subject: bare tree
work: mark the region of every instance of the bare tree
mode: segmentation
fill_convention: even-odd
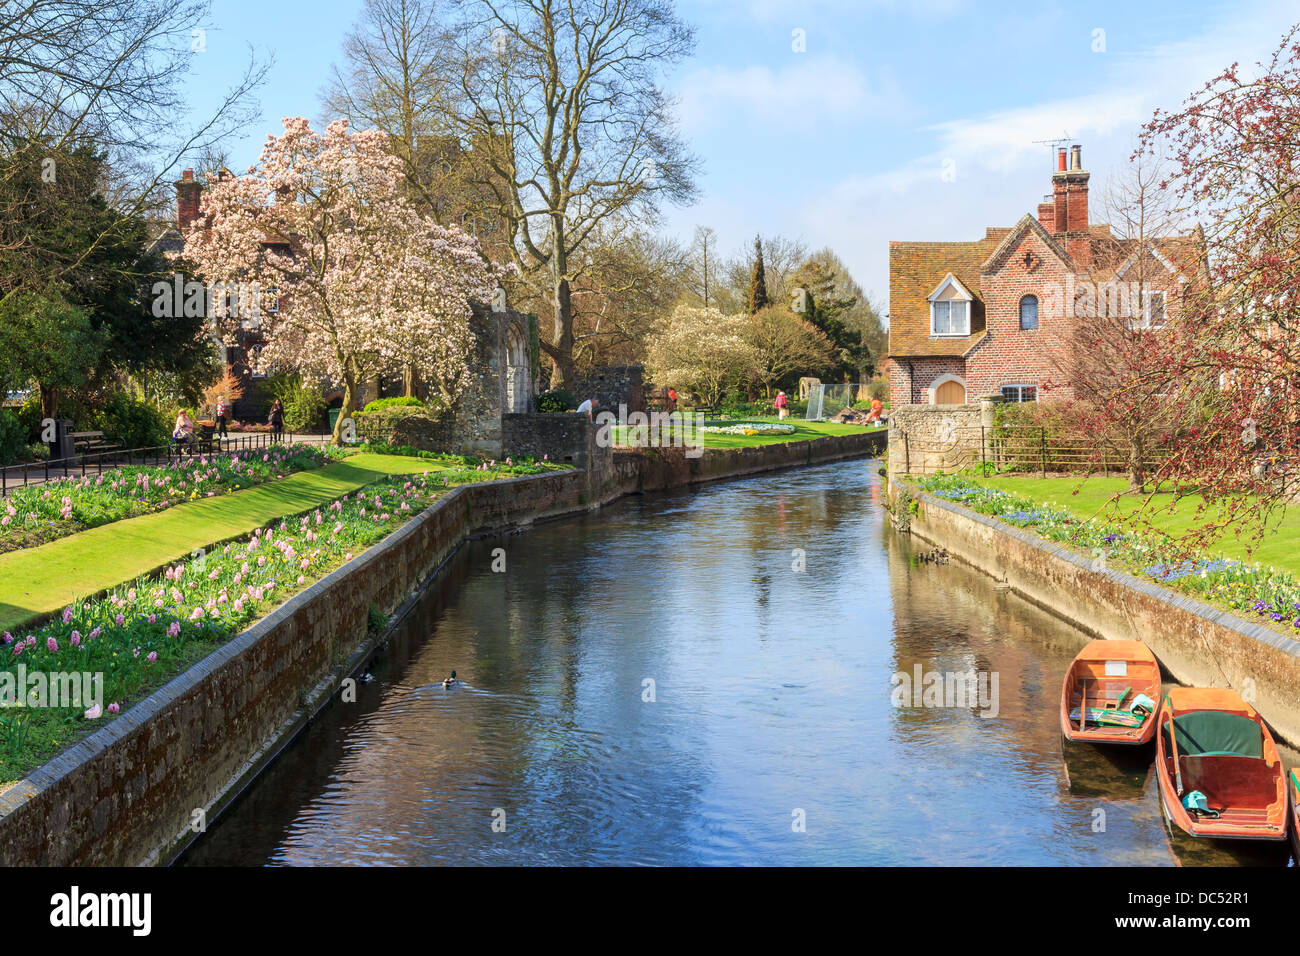
[[[789,281],[798,267],[808,258],[808,249],[802,241],[777,235],[767,236],[760,235],[758,239],[761,245],[764,264],[764,280],[769,302],[790,305],[793,295],[793,288]],[[746,252],[732,259],[726,267],[726,294],[719,296],[719,302],[724,311],[738,311],[747,308],[750,286],[756,258],[754,254]]]
[[[447,110],[448,121],[471,148],[478,186],[495,200],[496,214],[508,232],[509,250],[523,280],[546,299],[552,313],[551,335],[540,346],[553,363],[552,386],[573,384],[575,341],[572,289],[583,248],[611,218],[653,223],[663,201],[686,202],[693,196],[696,162],[679,138],[669,98],[659,86],[662,71],[691,52],[694,32],[677,18],[670,0],[463,0],[457,25],[457,99]]]
[[[448,103],[454,99],[453,79],[447,65],[454,60],[454,36],[447,18],[447,5],[434,0],[366,0],[360,19],[344,39],[342,66],[333,66],[322,100],[329,119],[345,117],[356,127],[379,129],[391,135],[394,152],[403,160],[409,198],[444,226],[461,219],[468,210],[456,194],[464,191],[459,142],[447,117]]]
[[[1169,175],[1157,158],[1139,154],[1122,170],[1111,175],[1101,204],[1112,234],[1095,242],[1091,276],[1062,300],[1070,316],[1062,334],[1054,336],[1048,350],[1063,382],[1085,406],[1080,418],[1099,456],[1103,448],[1126,462],[1132,492],[1141,493],[1158,467],[1156,459],[1196,408],[1202,385],[1173,373],[1180,332],[1177,316],[1182,288],[1197,275],[1198,254],[1195,239],[1178,234],[1183,218],[1170,193],[1161,187]]]
[[[690,251],[691,261],[689,276],[689,291],[701,301],[703,307],[709,308],[712,298],[716,298],[717,288],[720,284],[720,273],[721,267],[717,252],[717,239],[715,230],[706,226],[696,226]]]
[[[31,197],[14,179],[34,161],[72,153],[87,145],[110,157],[111,182],[97,184],[126,218],[149,213],[168,200],[162,185],[184,158],[230,134],[251,116],[249,95],[262,82],[268,65],[251,56],[245,72],[212,114],[189,124],[182,121],[189,113],[184,85],[193,57],[206,52],[207,36],[203,24],[210,8],[207,0],[176,3],[159,0],[31,0],[0,4],[0,219],[10,223],[10,249],[37,241],[21,228],[22,215]],[[98,250],[92,241],[79,261],[52,263],[41,275],[7,276],[0,297],[29,284],[55,282]],[[41,180],[55,190],[59,189],[57,167]]]

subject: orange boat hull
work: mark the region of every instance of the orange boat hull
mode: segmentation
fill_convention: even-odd
[[[1145,694],[1156,702],[1160,702],[1162,686],[1158,662],[1152,652],[1139,641],[1092,641],[1075,658],[1064,676],[1060,704],[1060,724],[1063,735],[1072,742],[1134,746],[1147,745],[1154,737],[1156,722],[1153,714],[1138,728],[1090,725],[1080,728],[1077,720],[1071,720],[1070,714],[1086,700],[1088,707],[1128,687],[1130,699],[1138,694]],[[1123,664],[1124,674],[1114,673],[1119,663]],[[1107,673],[1108,661],[1113,673]]]
[[[1287,839],[1290,815],[1284,769],[1271,734],[1256,712],[1233,691],[1196,688],[1177,688],[1169,693],[1217,694],[1225,702],[1218,706],[1177,708],[1179,714],[1195,710],[1222,710],[1247,716],[1259,725],[1263,739],[1263,759],[1230,755],[1196,755],[1198,770],[1183,772],[1183,791],[1200,790],[1207,794],[1214,809],[1221,810],[1218,818],[1194,817],[1183,805],[1179,793],[1169,732],[1165,728],[1173,716],[1168,696],[1163,700],[1157,722],[1157,777],[1161,799],[1167,818],[1192,837],[1231,840],[1279,841]]]

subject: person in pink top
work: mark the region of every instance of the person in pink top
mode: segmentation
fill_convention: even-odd
[[[783,391],[778,391],[774,404],[778,413],[778,418],[782,420],[787,416],[788,410],[788,401]]]

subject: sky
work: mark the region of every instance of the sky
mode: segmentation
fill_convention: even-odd
[[[664,78],[677,99],[681,132],[703,164],[696,204],[667,210],[664,230],[688,241],[697,224],[715,228],[725,254],[740,254],[759,232],[800,238],[812,249],[832,247],[882,311],[888,304],[888,242],[898,240],[969,240],[983,237],[986,226],[1010,226],[1050,192],[1051,148],[1035,141],[1063,138],[1080,145],[1094,196],[1127,160],[1141,126],[1157,107],[1172,108],[1232,62],[1251,64],[1268,57],[1300,14],[1297,0],[1096,0],[1012,2],[989,0],[678,0],[678,14],[698,29],[696,53]],[[254,161],[267,134],[279,132],[281,116],[302,115],[321,121],[320,89],[362,0],[213,0],[211,23],[188,83],[196,118],[238,77],[252,49],[276,60],[268,83],[258,94],[261,117],[225,146],[238,171]]]

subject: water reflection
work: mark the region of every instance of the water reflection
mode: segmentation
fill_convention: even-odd
[[[986,864],[1174,864],[1153,784],[1109,758],[1072,752],[1067,766],[1056,721],[1061,675],[1086,637],[958,564],[922,565],[884,519],[876,462],[856,462],[777,474],[681,493],[626,500],[595,515],[542,525],[521,535],[470,544],[450,563],[358,689],[359,702],[329,709],[183,861],[189,864]],[[987,719],[978,707],[894,707],[891,675],[923,670],[998,675],[997,715]],[[448,690],[435,685],[454,668],[468,685]],[[506,549],[507,572],[490,571],[496,547]]]

